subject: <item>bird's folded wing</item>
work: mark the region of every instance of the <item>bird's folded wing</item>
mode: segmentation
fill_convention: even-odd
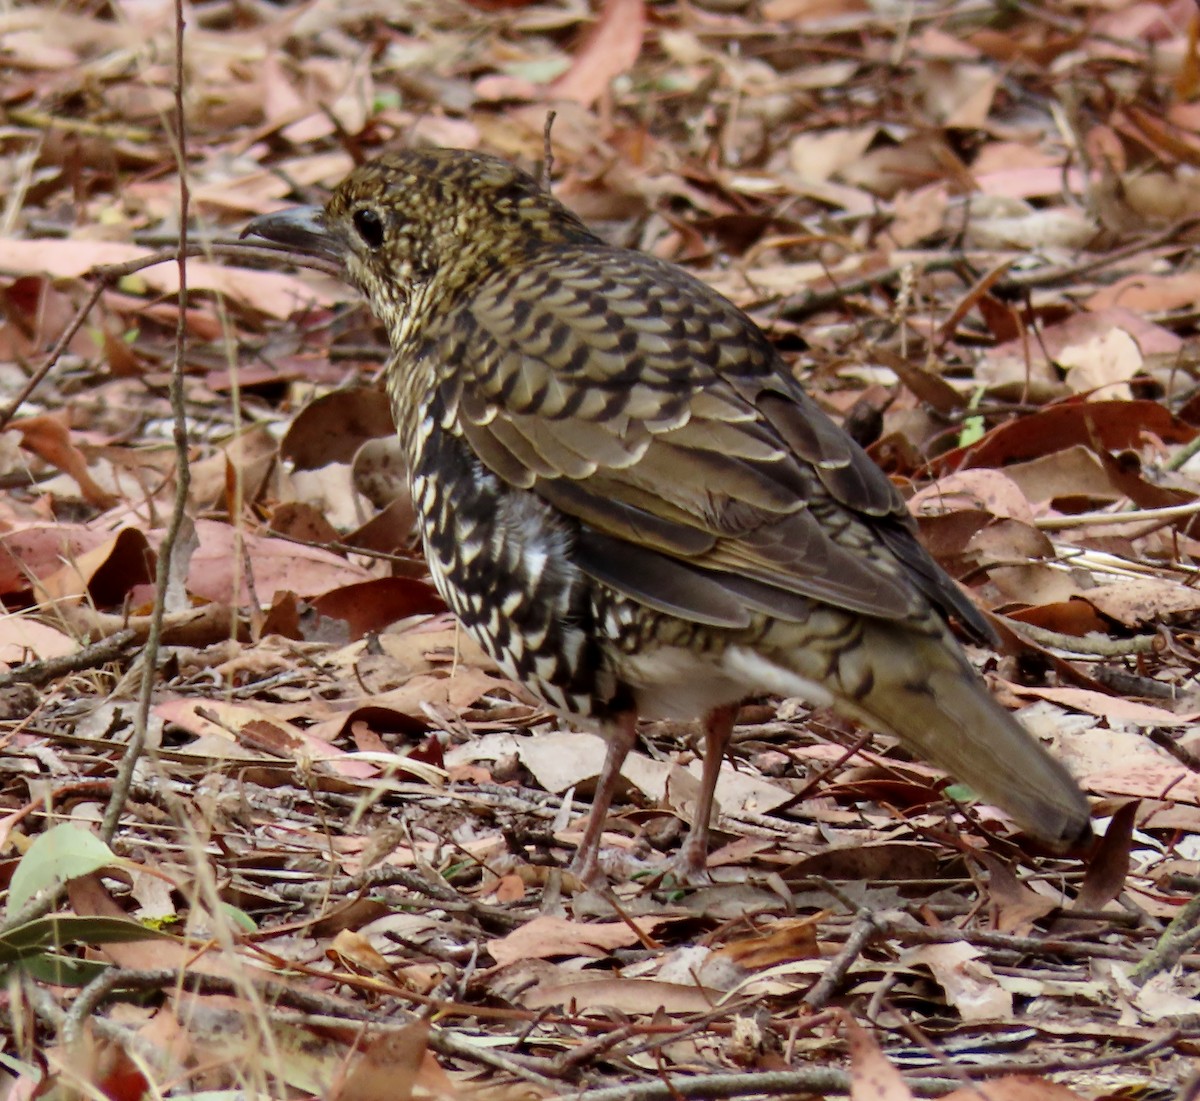
[[[447,365],[442,398],[480,460],[507,483],[530,490],[584,525],[576,551],[581,567],[625,594],[693,621],[734,626],[748,622],[750,609],[786,617],[807,615],[807,597],[884,619],[920,614],[925,586],[877,530],[889,529],[893,543],[925,563],[902,502],[883,473],[816,406],[783,370],[769,344],[735,308],[678,270],[637,254],[593,252],[577,258],[558,257],[552,269],[528,265],[514,276],[501,276],[460,311],[438,354]]]

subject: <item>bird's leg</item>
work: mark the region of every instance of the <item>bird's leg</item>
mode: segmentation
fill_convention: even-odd
[[[629,711],[620,715],[614,728],[608,736],[606,756],[593,798],[593,803],[584,834],[570,867],[571,872],[585,883],[595,880],[599,872],[599,845],[621,768],[636,739],[637,712]]]
[[[705,747],[700,791],[697,799],[692,825],[672,865],[674,872],[683,882],[702,883],[710,881],[706,868],[709,839],[709,828],[715,788],[727,746],[731,737],[738,709],[738,705],[726,705],[712,710],[705,718]]]

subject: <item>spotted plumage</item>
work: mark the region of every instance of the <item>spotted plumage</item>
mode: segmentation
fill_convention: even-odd
[[[801,695],[895,734],[911,749],[958,775],[1044,840],[1063,845],[1087,835],[1088,807],[1071,778],[988,694],[949,634],[948,618],[980,641],[991,634],[978,610],[920,546],[904,504],[880,469],[806,395],[759,329],[732,304],[675,265],[603,243],[531,178],[499,159],[446,149],[395,153],[354,170],[323,209],[302,208],[256,219],[246,232],[338,259],[387,327],[393,345],[387,380],[433,582],[466,628],[505,670],[557,711],[607,732],[611,748],[575,867],[594,876],[604,816],[638,717],[706,718],[706,761],[696,820],[678,860],[684,874],[702,876],[713,787],[738,701],[759,692]]]

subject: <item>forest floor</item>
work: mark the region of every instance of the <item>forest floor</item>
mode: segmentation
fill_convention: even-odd
[[[1200,685],[1200,265],[1200,13],[1187,0],[950,1],[831,0],[204,0],[178,13],[164,0],[4,4],[0,34],[0,882],[9,892],[0,931],[0,1090],[6,1098],[171,1095],[417,1099],[804,1097],[1054,1099],[1200,1098]],[[1081,779],[1102,835],[1090,851],[1053,855],[933,768],[803,700],[757,699],[743,706],[719,787],[711,886],[683,890],[657,872],[687,821],[700,767],[690,727],[645,723],[604,841],[611,889],[586,891],[566,873],[604,750],[597,736],[564,728],[460,634],[424,574],[379,377],[387,342],[351,288],[235,238],[253,215],[320,199],[356,164],[392,146],[424,143],[487,150],[542,171],[549,111],[552,190],[608,239],[681,263],[751,314],[825,409],[857,436],[909,500],[929,549],[993,617],[1003,649],[970,651],[998,698]],[[179,296],[183,162],[190,258]],[[179,532],[172,531],[182,457],[190,474]],[[162,639],[148,645],[161,573]]]

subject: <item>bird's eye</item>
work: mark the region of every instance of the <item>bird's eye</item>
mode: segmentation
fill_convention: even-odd
[[[359,235],[365,244],[373,250],[379,248],[384,242],[384,228],[382,220],[376,212],[369,208],[360,208],[353,213],[353,223]]]

